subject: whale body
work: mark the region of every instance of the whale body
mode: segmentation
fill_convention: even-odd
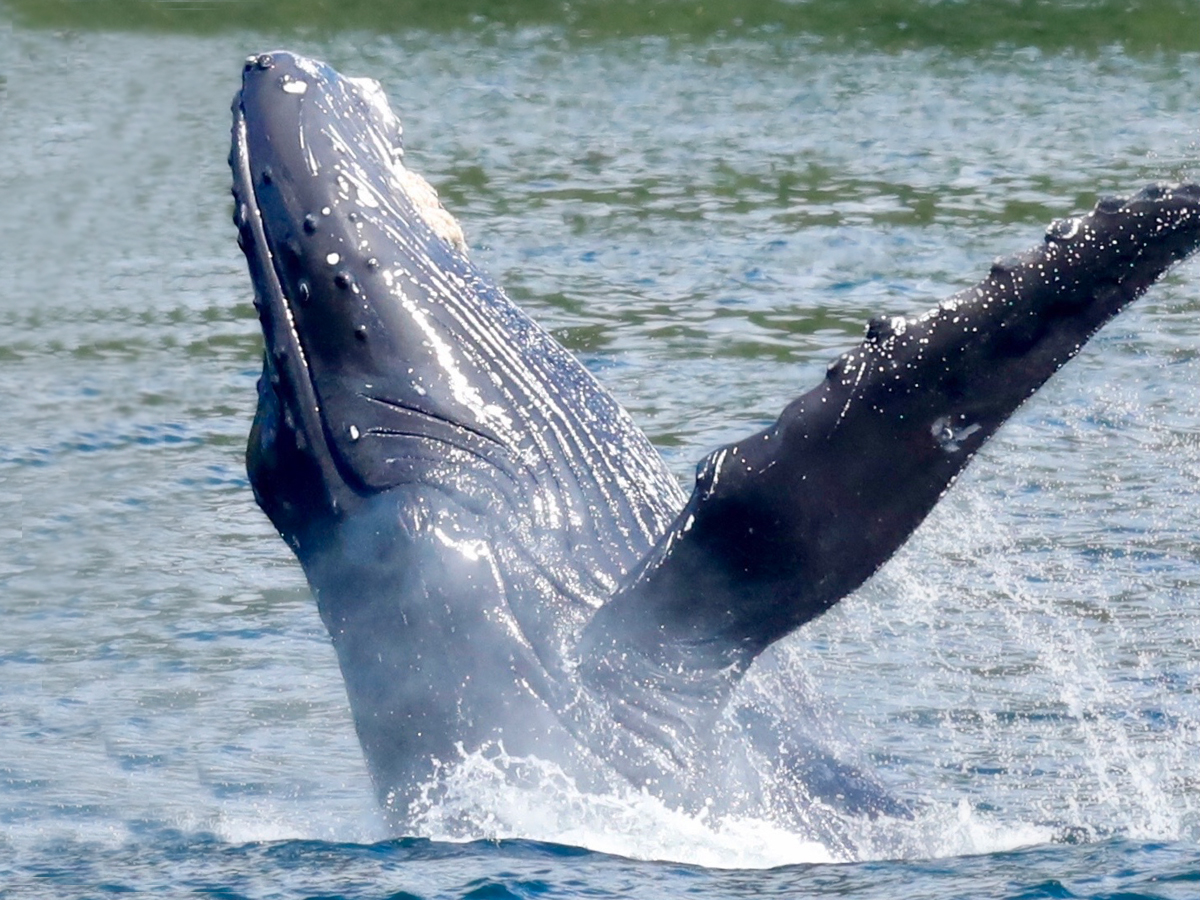
[[[517,307],[471,260],[457,225],[427,183],[404,165],[400,123],[376,82],[344,77],[322,63],[279,51],[250,58],[233,109],[234,217],[253,283],[266,352],[246,461],[255,497],[301,562],[339,658],[359,738],[379,796],[401,825],[435,799],[437,779],[456,758],[490,749],[553,761],[586,787],[627,782],[683,807],[763,811],[811,828],[824,810],[867,815],[906,813],[869,776],[827,754],[809,737],[734,692],[762,651],[857,589],[904,543],[987,438],[1103,325],[1200,243],[1200,186],[1154,184],[1129,199],[1102,199],[1090,213],[1053,222],[1038,247],[994,264],[984,279],[921,316],[872,318],[861,343],[832,362],[822,382],[787,406],[773,425],[706,456],[686,497],[646,437],[588,371]]]

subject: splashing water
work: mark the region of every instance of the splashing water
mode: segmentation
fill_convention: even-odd
[[[1146,841],[1195,841],[1200,817],[1191,770],[1200,730],[1186,687],[1195,682],[1196,624],[1185,615],[1186,592],[1164,580],[1183,576],[1142,548],[1162,543],[1172,528],[1170,507],[1140,521],[1126,514],[1127,495],[1094,484],[1066,485],[1054,477],[1059,453],[1072,453],[1081,432],[1110,469],[1096,480],[1117,481],[1147,462],[1122,453],[1114,427],[1143,444],[1171,448],[1176,468],[1192,466],[1171,433],[1128,388],[1111,390],[1095,412],[1074,412],[1058,445],[1047,448],[1043,422],[1017,423],[997,454],[1014,473],[1001,481],[989,459],[951,495],[915,540],[855,597],[776,648],[747,684],[777,716],[790,716],[841,760],[860,761],[914,808],[913,819],[845,820],[851,848],[823,844],[764,819],[689,815],[628,787],[588,795],[552,766],[533,760],[475,753],[449,772],[445,797],[426,814],[420,831],[438,840],[479,836],[562,841],[634,858],[673,860],[716,867],[762,867],[833,859],[936,858],[999,852],[1050,842],[1123,838]],[[1098,507],[1122,522],[1122,532],[1095,528]]]

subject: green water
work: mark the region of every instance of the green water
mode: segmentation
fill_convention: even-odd
[[[1053,3],[1046,0],[1000,0],[991,3],[966,0],[793,0],[703,0],[683,3],[676,0],[563,2],[552,0],[481,2],[469,0],[374,2],[358,0],[89,0],[8,0],[22,24],[55,28],[163,30],[197,34],[243,30],[263,30],[306,35],[356,31],[393,34],[418,29],[440,32],[481,31],[496,27],[548,27],[562,29],[571,42],[656,35],[685,41],[779,33],[799,35],[839,48],[862,47],[891,51],[937,47],[965,53],[1001,47],[1033,47],[1048,51],[1075,50],[1089,53],[1114,45],[1133,53],[1200,50],[1200,9],[1185,0],[1099,0]]]

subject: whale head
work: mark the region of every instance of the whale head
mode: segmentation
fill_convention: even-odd
[[[259,407],[248,451],[248,466],[258,502],[299,552],[376,494],[407,482],[438,480],[435,470],[449,459],[470,457],[475,465],[516,471],[521,441],[495,379],[478,376],[481,363],[497,351],[470,321],[471,311],[453,301],[475,277],[466,262],[463,234],[427,182],[404,166],[400,124],[375,81],[343,77],[326,65],[280,51],[248,59],[234,109],[232,164],[239,240],[248,259],[266,346]]]

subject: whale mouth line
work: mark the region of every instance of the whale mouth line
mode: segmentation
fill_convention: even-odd
[[[286,366],[298,365],[305,374],[304,381],[312,388],[311,371],[295,321],[293,300],[286,293],[275,260],[252,179],[245,112],[240,95],[234,109],[234,180],[235,198],[240,207],[234,214],[242,239],[246,240],[258,266],[252,279],[256,295],[256,309],[263,331],[267,357],[271,365],[278,367],[281,355],[278,351],[281,343],[286,345]],[[285,330],[275,317],[281,313],[286,324]],[[313,389],[313,406],[317,406]]]

